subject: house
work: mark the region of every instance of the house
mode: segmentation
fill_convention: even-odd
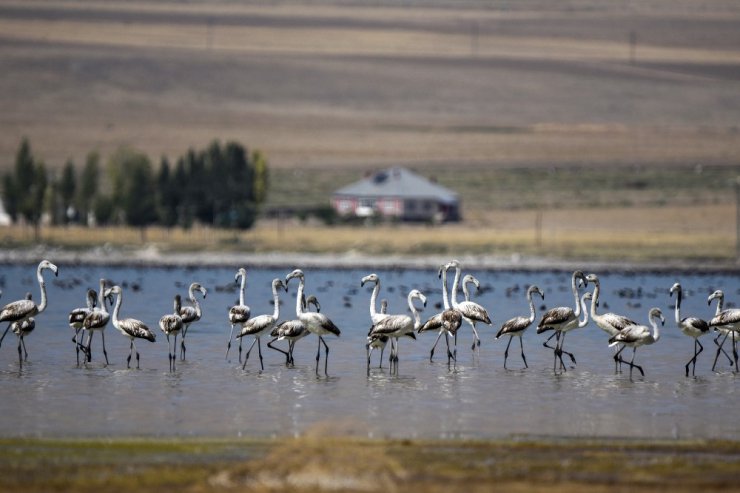
[[[430,221],[439,222],[460,220],[460,202],[458,194],[438,184],[403,167],[396,167],[376,172],[359,181],[336,190],[332,197],[332,206],[341,217],[353,216],[360,217],[380,216],[387,218],[395,218],[406,221]]]

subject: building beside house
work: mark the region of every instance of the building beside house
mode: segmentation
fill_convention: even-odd
[[[403,167],[395,167],[374,173],[357,182],[336,190],[332,197],[332,206],[341,217],[365,217],[378,216],[386,218],[394,218],[405,221],[426,221],[443,222],[460,220],[460,200],[457,193]]]

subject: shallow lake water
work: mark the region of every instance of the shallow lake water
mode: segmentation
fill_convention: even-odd
[[[229,330],[226,311],[239,298],[234,279],[236,268],[135,268],[61,265],[58,280],[47,272],[49,305],[26,340],[30,360],[19,366],[16,337],[9,333],[0,350],[0,436],[288,436],[305,432],[316,425],[347,428],[372,437],[454,437],[487,438],[529,436],[740,439],[738,379],[723,356],[715,373],[710,371],[715,349],[709,335],[700,339],[706,350],[700,355],[695,377],[684,377],[684,365],[693,355],[693,341],[677,330],[668,289],[677,280],[685,287],[681,314],[710,318],[715,306],[707,307],[707,297],[714,289],[723,288],[729,303],[740,297],[740,280],[734,275],[599,272],[602,288],[600,312],[614,311],[646,324],[648,308],[658,306],[667,318],[658,343],[638,350],[636,361],[644,367],[645,375],[615,372],[607,335],[594,324],[568,333],[565,346],[578,360],[564,372],[554,374],[552,352],[541,345],[546,335],[537,335],[533,325],[523,337],[529,369],[523,368],[517,339],[512,343],[507,370],[502,367],[506,339],[494,341],[494,335],[506,319],[529,312],[524,293],[528,284],[537,284],[546,292],[546,300],[534,302],[538,310],[573,303],[569,271],[475,271],[484,289],[472,298],[487,308],[495,326],[478,326],[482,341],[479,351],[471,352],[472,331],[464,325],[458,338],[458,365],[449,368],[441,345],[431,364],[428,353],[437,334],[421,334],[416,341],[402,339],[398,374],[390,374],[387,360],[377,369],[379,353],[373,353],[373,368],[367,373],[364,342],[368,328],[370,287],[360,288],[360,280],[368,270],[306,270],[306,293],[318,296],[323,312],[343,330],[340,338],[326,337],[330,347],[328,376],[315,374],[316,336],[310,336],[296,343],[294,368],[286,368],[284,355],[263,346],[265,369],[260,371],[256,348],[243,371],[234,344],[227,362],[224,357]],[[143,319],[157,334],[157,342],[138,341],[142,369],[126,369],[129,341],[110,325],[105,332],[110,365],[105,367],[98,334],[93,339],[93,363],[77,368],[67,315],[72,308],[83,306],[86,287],[97,288],[100,276],[125,286],[121,316]],[[198,281],[208,288],[202,320],[189,328],[186,360],[169,372],[166,339],[156,326],[160,316],[171,311],[173,295],[185,294],[191,281]],[[441,284],[434,270],[380,270],[382,298],[389,299],[389,313],[407,313],[406,292],[417,287],[429,297],[422,320],[441,310]],[[275,276],[284,279],[292,269],[249,269],[246,300],[254,315],[272,312],[270,282]],[[3,288],[2,304],[21,298],[27,291],[40,300],[34,265],[5,265],[0,271]],[[292,280],[289,293],[281,293],[281,319],[295,319],[296,280]]]

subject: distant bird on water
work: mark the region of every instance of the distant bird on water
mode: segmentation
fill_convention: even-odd
[[[235,282],[240,283],[239,298],[239,303],[231,307],[228,314],[229,321],[231,325],[231,330],[226,352],[226,358],[228,361],[228,355],[232,342],[234,328],[237,324],[241,326],[249,320],[251,312],[250,307],[245,304],[246,272],[246,268],[239,268],[235,276]],[[239,343],[239,361],[241,364],[242,346],[243,338],[240,338]]]
[[[626,327],[609,339],[610,346],[614,346],[618,344],[624,344],[617,354],[617,358],[621,359],[620,355],[625,347],[633,347],[633,355],[631,361],[628,363],[630,367],[630,375],[631,377],[633,368],[637,368],[644,377],[644,372],[642,367],[634,363],[636,349],[644,345],[651,345],[658,341],[660,337],[660,333],[655,319],[659,319],[662,325],[665,320],[660,308],[651,308],[648,317],[653,329],[652,334],[648,327],[643,325],[637,324]]]
[[[181,306],[179,314],[182,319],[183,325],[181,336],[181,359],[184,360],[186,351],[185,340],[189,326],[201,319],[202,313],[200,304],[195,296],[195,291],[200,291],[205,299],[208,291],[200,283],[192,282],[188,290],[189,296],[188,298],[191,303],[191,306]]]

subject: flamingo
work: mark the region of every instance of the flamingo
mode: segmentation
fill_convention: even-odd
[[[529,317],[518,316],[511,319],[504,323],[499,331],[494,338],[498,339],[503,335],[509,335],[509,341],[505,349],[504,368],[506,368],[506,363],[508,356],[509,347],[514,336],[518,337],[520,341],[521,355],[526,368],[528,367],[524,353],[523,346],[522,337],[527,328],[534,322],[535,316],[535,309],[532,297],[534,293],[538,294],[544,301],[544,294],[538,286],[532,285],[527,289],[526,296],[530,309],[530,313]]]
[[[398,363],[398,339],[403,336],[412,333],[421,327],[421,322],[420,317],[414,302],[415,299],[419,299],[426,306],[427,299],[418,289],[413,289],[407,296],[408,305],[413,314],[413,318],[407,315],[388,315],[373,326],[371,331],[369,337],[380,336],[389,336],[391,343],[391,352],[390,359],[391,363]]]
[[[462,323],[462,313],[450,307],[447,286],[447,271],[444,265],[439,268],[438,277],[442,278],[443,292],[443,300],[444,310],[428,319],[418,330],[419,333],[429,331],[438,330],[438,334],[434,344],[431,349],[430,354],[430,362],[432,361],[435,349],[442,335],[444,335],[447,346],[448,366],[451,360],[456,360],[456,348],[457,332]],[[454,340],[454,354],[450,350],[448,336],[452,336]]]
[[[325,374],[327,374],[329,348],[323,338],[324,335],[332,334],[339,337],[341,332],[339,328],[324,314],[315,312],[307,312],[303,310],[301,300],[304,295],[305,281],[305,276],[302,270],[296,269],[286,276],[286,287],[291,279],[295,278],[299,279],[299,286],[296,298],[296,313],[297,317],[305,326],[310,332],[317,335],[319,341],[316,359],[316,372],[318,375],[318,369],[322,343],[325,349]]]
[[[596,274],[589,274],[585,279],[595,285],[593,293],[593,298],[591,304],[591,319],[604,331],[612,338],[619,332],[628,326],[639,325],[634,321],[624,316],[611,313],[607,313],[600,315],[595,312],[599,302],[600,288],[600,280]],[[620,366],[622,361],[617,356],[619,349],[617,349],[614,355],[615,367],[615,372],[619,371]]]
[[[185,339],[188,329],[191,324],[200,320],[202,316],[201,306],[195,296],[195,291],[200,291],[205,299],[208,291],[200,283],[194,282],[189,287],[189,300],[192,306],[181,306],[179,314],[182,319],[183,325],[181,340],[181,359],[184,360],[186,350],[185,343]]]
[[[30,299],[24,299],[12,302],[4,306],[0,312],[0,323],[4,322],[8,322],[8,326],[0,339],[0,345],[14,322],[19,322],[22,326],[22,322],[43,312],[47,306],[47,300],[46,285],[43,276],[43,271],[50,270],[58,277],[58,267],[47,260],[42,260],[37,267],[37,279],[41,293],[41,301],[38,305]],[[19,358],[20,356],[20,345],[19,347]]]
[[[75,330],[75,334],[72,340],[75,344],[76,349],[77,365],[79,366],[80,363],[79,358],[80,347],[84,347],[79,343],[79,333],[83,326],[84,319],[95,309],[97,294],[94,289],[88,289],[86,292],[86,307],[73,309],[70,313],[68,319],[70,327]]]
[[[724,342],[730,334],[730,330],[719,328],[715,329],[718,333],[717,337],[713,339],[715,344],[718,348],[718,353],[711,370],[714,371],[719,353],[720,352],[724,353],[728,360],[731,367],[733,364],[733,360],[723,347]],[[721,290],[715,290],[708,298],[708,304],[711,305],[711,303],[714,299],[718,299],[715,316],[719,316],[723,312],[724,298],[724,292]],[[720,344],[719,339],[724,335],[725,337]]]
[[[709,323],[710,329],[714,329],[721,333],[725,333],[725,336],[719,346],[712,369],[714,371],[719,354],[725,341],[730,334],[732,336],[733,356],[735,367],[735,372],[738,372],[738,354],[736,346],[737,332],[740,331],[740,309],[725,309],[713,317]]]
[[[689,374],[689,366],[693,363],[692,375],[695,375],[695,370],[697,357],[704,349],[698,339],[701,336],[709,333],[709,327],[706,321],[702,319],[694,317],[686,317],[682,319],[680,316],[680,307],[682,299],[682,286],[677,282],[669,289],[669,294],[672,298],[674,292],[678,293],[675,308],[675,322],[683,334],[694,338],[694,356],[686,363],[685,368],[687,378]]]
[[[273,339],[267,343],[267,346],[286,355],[286,366],[290,365],[294,365],[293,352],[296,341],[306,337],[309,333],[304,324],[298,319],[286,321],[279,324],[272,329],[271,335]],[[321,307],[316,296],[311,295],[302,300],[303,309],[306,310],[309,304],[313,304],[317,312],[320,312]],[[278,340],[288,340],[288,352],[271,345]]]
[[[564,333],[579,326],[579,318],[581,315],[582,303],[579,302],[579,294],[578,289],[581,284],[586,287],[588,283],[582,271],[577,270],[573,272],[571,280],[571,287],[574,298],[575,309],[564,306],[552,308],[543,314],[538,324],[537,331],[537,335],[551,329],[555,331],[543,344],[543,346],[553,350],[556,357],[567,354],[575,365],[576,361],[572,353],[562,350],[561,331],[564,339]],[[557,337],[555,347],[548,346],[548,342],[554,337]]]
[[[653,332],[646,326],[637,324],[630,325],[624,328],[609,339],[610,347],[622,344],[622,348],[618,350],[617,356],[622,362],[620,355],[625,347],[633,347],[633,355],[631,360],[628,364],[630,365],[630,378],[632,375],[632,370],[636,367],[640,372],[643,377],[644,375],[643,369],[640,365],[634,364],[635,353],[637,348],[646,345],[651,345],[658,341],[660,337],[659,329],[655,318],[660,319],[662,326],[665,321],[663,314],[659,308],[650,308],[648,316],[649,321],[652,326]]]
[[[453,260],[444,266],[445,270],[455,267],[455,275],[452,288],[451,299],[452,307],[461,313],[464,320],[470,324],[474,333],[474,340],[472,346],[472,351],[480,346],[480,339],[475,326],[477,322],[482,322],[488,325],[493,325],[485,308],[475,302],[469,301],[465,301],[458,303],[457,298],[457,291],[460,279],[461,271],[459,260]]]
[[[177,348],[176,340],[178,334],[182,332],[184,328],[184,322],[180,314],[182,308],[180,295],[179,294],[174,297],[173,309],[173,313],[162,316],[158,323],[160,328],[166,336],[168,344],[168,358],[170,371],[174,371],[175,367]],[[170,335],[174,335],[174,344],[170,347]]]
[[[368,333],[366,348],[368,363],[368,369],[369,371],[371,354],[374,349],[380,349],[381,351],[379,362],[379,368],[382,368],[382,362],[384,350],[389,340],[389,337],[385,335],[372,335],[373,326],[371,326]],[[381,299],[381,305],[380,314],[387,314],[388,301],[385,299]],[[404,334],[404,335],[412,339],[416,340],[416,335],[412,332]]]
[[[231,345],[234,327],[236,325],[242,325],[248,321],[251,313],[250,307],[244,304],[246,281],[246,269],[242,268],[239,268],[235,276],[235,281],[237,284],[241,278],[239,297],[239,304],[232,306],[229,310],[228,316],[231,326],[231,330],[226,353],[226,358],[228,361],[228,355]],[[239,361],[241,364],[242,344],[243,339],[240,339],[239,352]]]
[[[121,334],[130,339],[130,353],[127,359],[127,368],[130,368],[130,362],[134,351],[136,352],[137,370],[140,366],[140,355],[135,346],[134,340],[138,338],[147,340],[151,342],[155,342],[156,336],[144,322],[133,318],[119,319],[119,315],[123,296],[121,286],[114,285],[105,292],[105,296],[109,296],[116,295],[117,297],[112,313],[112,322],[114,327],[121,332]]]
[[[280,279],[277,278],[272,281],[272,290],[274,306],[274,310],[272,315],[266,314],[249,319],[242,327],[241,332],[235,337],[240,338],[247,336],[254,336],[254,340],[246,354],[242,368],[245,369],[250,354],[255,342],[258,346],[258,352],[260,360],[261,370],[264,370],[263,359],[261,352],[261,344],[260,339],[262,335],[269,334],[279,318],[279,297],[277,289],[282,287],[287,293],[287,285]]]
[[[103,351],[107,366],[109,362],[105,344],[104,330],[110,319],[110,315],[106,308],[107,299],[112,306],[113,301],[111,295],[105,295],[105,279],[101,278],[99,282],[98,301],[97,306],[92,312],[87,315],[83,321],[83,329],[89,332],[87,346],[85,350],[87,363],[91,361],[91,345],[93,333],[98,330],[101,335]]]
[[[24,339],[26,335],[30,334],[35,328],[35,319],[32,317],[11,323],[10,327],[10,331],[14,333],[19,338],[18,348],[19,360],[20,362],[27,361],[28,357],[28,353],[26,348]],[[32,293],[26,293],[25,300],[32,300]],[[21,358],[21,345],[23,351],[25,354],[22,360]]]

